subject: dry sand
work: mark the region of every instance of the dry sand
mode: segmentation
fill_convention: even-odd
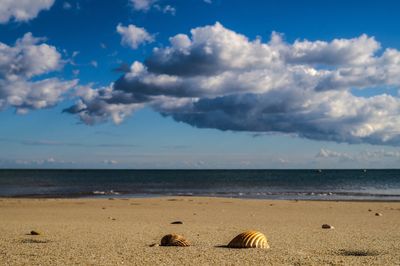
[[[223,198],[176,197],[170,198],[125,199],[0,199],[0,265],[7,265],[160,265],[334,265],[400,265],[400,202],[337,202],[248,200]],[[271,248],[267,250],[257,249],[230,249],[217,246],[226,245],[236,234],[252,228],[262,232],[267,236]],[[193,245],[185,248],[174,247],[148,246],[160,241],[161,237],[168,233],[176,233],[184,235]],[[41,231],[43,235],[36,236],[26,235],[32,230]],[[320,228],[325,223],[335,226],[334,230]],[[169,223],[177,220],[184,221],[181,225],[173,225]],[[382,216],[375,216],[376,212],[382,213]]]

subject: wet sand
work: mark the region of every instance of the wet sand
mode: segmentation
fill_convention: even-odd
[[[400,202],[346,202],[250,200],[223,198],[175,197],[169,198],[119,199],[0,199],[0,261],[2,265],[182,265],[367,265],[400,265]],[[224,247],[235,235],[250,229],[261,231],[267,236],[271,249],[229,249]],[[152,246],[159,243],[164,234],[176,233],[184,235],[193,245],[187,248]],[[335,229],[321,229],[323,223],[331,224]],[[37,230],[43,234],[37,236],[29,235],[30,230]],[[182,221],[184,224],[170,224],[174,221]],[[378,212],[383,216],[374,216]]]

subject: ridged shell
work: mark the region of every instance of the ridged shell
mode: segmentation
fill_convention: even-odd
[[[256,231],[247,231],[245,232],[240,234],[230,241],[227,247],[232,248],[265,248],[265,249],[269,248],[269,247],[266,236],[260,232]]]
[[[165,235],[161,240],[161,246],[175,246],[186,247],[190,246],[190,243],[182,236],[175,234],[167,234],[169,235]]]

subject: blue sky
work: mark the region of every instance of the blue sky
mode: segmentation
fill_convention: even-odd
[[[170,0],[117,0],[113,1],[69,0],[15,1],[0,9],[0,167],[7,168],[371,168],[397,168],[400,161],[399,85],[400,67],[399,3],[395,1],[335,1],[308,1]]]

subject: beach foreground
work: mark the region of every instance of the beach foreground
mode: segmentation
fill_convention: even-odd
[[[0,261],[4,265],[69,265],[73,264],[96,265],[178,265],[223,265],[319,265],[323,264],[336,265],[362,264],[377,265],[400,265],[400,202],[346,202],[250,200],[223,198],[179,197],[169,198],[93,199],[0,199]],[[268,238],[270,249],[229,249],[224,247],[235,235],[250,229],[262,231]],[[169,233],[177,233],[183,235],[193,244],[189,247],[165,247],[157,246],[162,236]],[[326,223],[332,225],[336,229],[322,229],[321,225]],[[43,233],[37,236],[28,235],[33,229]],[[183,224],[170,224],[175,221],[182,221]],[[377,217],[375,213],[383,213]]]

